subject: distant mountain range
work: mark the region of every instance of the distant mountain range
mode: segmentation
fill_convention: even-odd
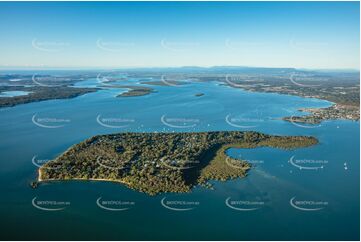
[[[46,67],[28,68],[14,67],[10,68],[0,67],[0,69],[4,71],[8,70],[29,71],[35,70],[40,71],[52,71],[50,70],[59,71],[81,71],[81,72],[107,70],[115,70],[132,72],[163,73],[187,73],[212,74],[236,74],[243,73],[241,74],[274,75],[288,75],[295,72],[299,74],[306,73],[304,74],[329,75],[333,75],[331,76],[349,74],[353,76],[359,75],[360,71],[351,69],[316,69],[294,68],[284,68],[262,67],[234,66],[215,66],[211,67],[189,66],[184,66],[182,67],[135,67],[103,68],[99,67],[99,68],[72,68]]]

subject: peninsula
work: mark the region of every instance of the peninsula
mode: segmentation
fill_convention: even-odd
[[[58,99],[68,99],[77,97],[86,94],[98,91],[98,88],[77,88],[68,86],[54,87],[30,86],[32,87],[14,86],[0,86],[0,92],[17,91],[23,91],[28,93],[27,95],[10,97],[0,97],[0,108],[7,107],[12,107],[17,105],[30,103],[35,102],[51,100]]]

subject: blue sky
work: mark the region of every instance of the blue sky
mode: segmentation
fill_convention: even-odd
[[[213,66],[218,65],[280,67],[343,69],[348,68],[359,69],[360,38],[359,2],[142,2],[0,2],[0,66],[5,67],[97,67],[152,67],[175,66]]]

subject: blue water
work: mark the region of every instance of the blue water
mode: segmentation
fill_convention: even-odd
[[[301,127],[279,119],[282,117],[301,113],[297,110],[302,107],[325,107],[331,104],[326,101],[284,95],[248,92],[211,82],[207,83],[194,83],[177,87],[163,86],[152,86],[157,92],[141,97],[115,98],[125,89],[107,88],[72,99],[64,100],[53,100],[22,105],[11,108],[0,109],[0,188],[2,196],[0,200],[2,239],[26,239],[49,240],[53,239],[124,240],[329,240],[359,240],[359,169],[359,126],[359,122],[343,121],[327,121],[318,126]],[[255,149],[229,149],[229,156],[248,160],[254,165],[246,178],[222,182],[212,182],[214,190],[197,187],[187,194],[163,194],[152,196],[128,189],[123,185],[105,182],[54,182],[40,185],[37,189],[31,189],[28,183],[36,178],[37,167],[31,162],[33,157],[46,160],[54,158],[71,146],[93,135],[120,132],[183,132],[212,130],[253,130],[271,134],[288,135],[311,135],[317,137],[321,143],[313,147],[287,151],[263,147]],[[99,198],[111,200],[133,201],[135,205],[127,211],[110,211],[99,208],[95,202]],[[33,207],[32,201],[35,197],[39,200],[67,201],[71,204],[61,211],[44,211]],[[168,200],[196,201],[200,204],[188,211],[169,210],[160,204],[164,197]],[[261,201],[256,210],[242,211],[230,208],[225,203],[228,197],[233,201]],[[326,201],[322,206],[297,204],[302,207],[322,209],[306,211],[295,208],[289,203],[293,197],[297,201]],[[323,168],[311,170],[297,168],[289,162],[292,156],[298,165],[309,167],[316,165],[301,161],[322,161]],[[77,84],[78,87],[99,86],[98,80],[94,78]],[[105,127],[97,122],[97,116],[102,121],[113,118],[122,121],[105,123],[111,126],[123,126],[118,128]],[[117,84],[140,85],[137,79],[130,79]],[[39,127],[32,120],[41,125],[52,126],[61,125],[56,128]],[[195,97],[195,93],[205,93],[200,97]]]
[[[0,93],[0,98],[3,97],[11,97],[22,96],[27,95],[31,92],[21,91],[5,91]]]

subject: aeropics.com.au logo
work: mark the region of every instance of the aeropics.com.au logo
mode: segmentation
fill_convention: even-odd
[[[118,160],[111,160],[104,158],[106,157],[98,156],[96,160],[96,163],[102,167],[107,169],[114,170],[121,170],[126,168],[128,167],[124,165],[122,161]]]
[[[226,115],[225,120],[227,124],[233,127],[245,129],[258,127],[261,124],[267,120],[268,119],[262,118],[262,112],[261,112],[257,109],[253,111],[252,112],[240,115],[230,114]]]
[[[166,75],[161,75],[160,80],[161,83],[166,86],[179,87],[183,87],[194,82],[200,81],[199,80],[198,78],[183,74],[168,74]]]
[[[163,158],[158,161],[144,160],[133,160],[125,162],[120,160],[112,159],[108,159],[104,157],[100,156],[98,156],[96,160],[96,163],[100,166],[107,169],[112,170],[118,170],[131,169],[131,166],[135,164],[142,164],[145,166],[153,166],[160,169],[184,170],[191,169],[198,165],[199,165],[200,162],[196,160],[197,161],[181,160],[169,159]]]
[[[293,111],[289,109],[285,108],[282,109],[288,113],[289,113],[289,116],[285,119],[295,126],[302,128],[311,129],[318,128],[322,126],[320,123],[313,123],[308,121],[307,118],[307,114],[306,116],[302,116],[296,115],[296,111]],[[299,114],[302,109],[298,110],[300,111],[297,111]]]
[[[231,197],[228,197],[225,201],[226,206],[234,210],[241,211],[254,211],[262,208],[265,204],[265,202],[263,201],[258,201],[240,200],[232,200]]]
[[[165,208],[170,210],[180,212],[184,211],[188,211],[192,210],[196,208],[200,205],[200,203],[199,201],[195,201],[177,200],[167,200],[167,198],[165,196],[161,201],[161,205]]]
[[[249,165],[254,166],[261,165],[259,164],[264,164],[264,161],[262,160],[257,160],[245,159],[240,156],[242,155],[240,155],[235,159],[228,156],[226,157],[225,162],[227,165],[235,169],[247,170],[249,169]]]
[[[176,170],[185,170],[193,168],[199,164],[201,162],[197,160],[192,161],[186,160],[179,160],[162,158],[161,160],[160,160],[163,167]]]
[[[261,75],[256,75],[238,74],[227,74],[225,77],[225,81],[229,86],[239,88],[243,88],[253,84],[263,82],[264,80]]]
[[[96,46],[100,49],[104,51],[111,52],[118,52],[127,51],[136,47],[136,44],[133,42],[116,41],[110,40],[104,40],[101,38],[99,38],[96,42]]]
[[[297,200],[295,196],[291,198],[289,202],[292,207],[298,210],[305,211],[318,211],[323,209],[327,207],[330,204],[326,201],[322,201],[308,200]]]
[[[164,75],[162,75],[160,80],[161,80],[162,83],[167,86],[177,87],[181,87],[183,85],[180,85],[183,78],[179,77],[180,76],[174,77],[176,76],[171,77]]]
[[[305,159],[295,159],[295,156],[293,156],[289,159],[288,163],[293,166],[301,170],[315,170],[324,169],[325,165],[328,164],[328,160],[323,160]]]
[[[65,126],[71,122],[71,120],[70,119],[51,117],[38,117],[38,114],[34,114],[32,117],[32,123],[39,127],[44,128],[52,129],[61,128]]]
[[[105,200],[101,198],[103,197],[99,197],[96,201],[97,206],[102,209],[109,211],[116,211],[114,212],[121,211],[125,211],[130,209],[134,207],[135,206],[135,202],[134,201],[120,200]]]
[[[125,128],[135,123],[135,119],[130,118],[118,117],[102,117],[100,113],[96,118],[96,122],[100,125],[107,128],[114,128],[112,129],[119,128]]]
[[[62,41],[41,41],[36,38],[34,38],[31,43],[33,48],[40,51],[47,52],[59,52],[64,50],[70,46],[70,43]]]
[[[318,82],[321,81],[320,78],[316,78],[316,77],[304,74],[298,73],[291,73],[289,80],[294,84],[301,87],[318,87],[322,84],[312,84],[313,82],[318,81]]]
[[[32,164],[37,167],[40,168],[46,169],[53,170],[61,168],[60,164],[59,166],[50,166],[52,167],[45,166],[43,166],[51,160],[47,159],[38,159],[38,156],[36,155],[35,154],[32,158]]]
[[[230,85],[230,86],[237,87],[243,87],[243,85],[239,83],[244,80],[244,76],[237,75],[233,75],[227,74],[225,77],[225,79],[226,83]]]
[[[72,204],[68,201],[47,200],[38,200],[35,196],[32,200],[32,206],[40,210],[47,211],[60,211],[65,209],[71,205]]]
[[[58,83],[66,80],[66,78],[62,77],[56,77],[52,76],[52,77],[44,75],[39,75],[35,73],[35,74],[32,75],[32,82],[38,86],[45,87],[59,87],[63,85]]]
[[[193,128],[197,126],[200,122],[200,120],[196,118],[177,117],[167,117],[166,115],[162,115],[160,121],[165,125],[172,128],[182,129],[183,128]]]
[[[116,87],[116,85],[114,82],[127,80],[128,78],[128,74],[114,70],[108,70],[110,71],[106,71],[98,73],[96,77],[97,82],[102,86],[107,87]]]
[[[293,116],[292,115],[289,119],[290,122],[294,125],[301,128],[305,128],[309,129],[318,128],[322,126],[321,124],[316,125],[314,124],[301,124],[298,119],[298,117]]]

